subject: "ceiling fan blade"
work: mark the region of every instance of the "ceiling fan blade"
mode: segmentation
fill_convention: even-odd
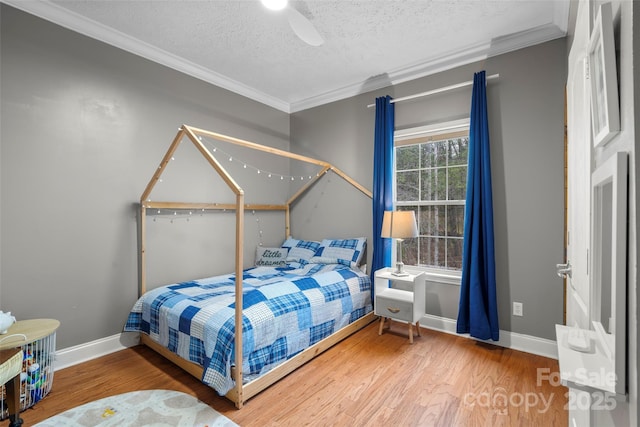
[[[292,29],[299,38],[311,46],[319,46],[323,44],[324,40],[315,27],[305,16],[290,6],[286,8],[287,18]]]

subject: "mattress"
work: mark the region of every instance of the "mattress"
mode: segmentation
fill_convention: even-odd
[[[254,267],[243,272],[243,383],[250,382],[309,347],[372,311],[370,278],[358,269],[341,264],[300,264],[292,262],[283,267]],[[228,274],[163,286],[149,291],[136,302],[129,315],[124,330],[145,333],[154,341],[183,358],[203,366],[202,380],[223,396],[236,385],[230,373],[235,357],[235,274]]]

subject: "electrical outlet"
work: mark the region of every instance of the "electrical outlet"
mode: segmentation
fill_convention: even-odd
[[[513,302],[513,315],[516,316],[523,316],[523,304],[520,302]]]

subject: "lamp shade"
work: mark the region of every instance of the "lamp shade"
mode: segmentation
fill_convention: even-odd
[[[418,235],[418,231],[414,211],[385,211],[384,213],[382,226],[381,237],[386,238],[399,238],[401,239],[417,237]]]

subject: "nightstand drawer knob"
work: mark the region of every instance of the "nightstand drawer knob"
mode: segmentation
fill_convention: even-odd
[[[400,312],[400,309],[399,308],[387,307],[387,310],[390,312],[395,314]]]

